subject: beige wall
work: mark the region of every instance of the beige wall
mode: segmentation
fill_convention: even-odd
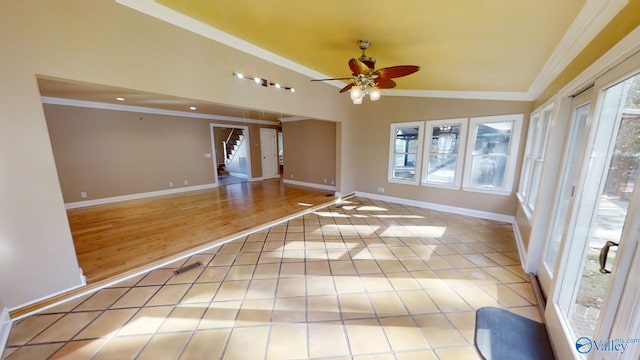
[[[260,177],[261,172],[259,128],[278,128],[271,125],[224,122],[204,119],[60,105],[44,104],[45,114],[63,197],[66,203],[184,187],[215,184],[215,165],[212,158],[205,158],[205,153],[212,153],[210,123],[243,126],[249,125],[250,132],[259,134],[250,136],[253,152],[251,156],[252,176]],[[224,128],[215,127],[225,138],[229,131]],[[216,150],[216,155],[223,157],[221,148]],[[80,192],[87,192],[87,198],[81,198]]]
[[[440,204],[512,216],[515,215],[517,200],[515,193],[517,184],[510,196],[504,196],[457,190],[451,190],[422,186],[391,183],[387,182],[389,151],[389,135],[391,123],[414,121],[470,117],[521,113],[525,114],[518,158],[522,158],[528,125],[528,119],[532,104],[528,102],[521,102],[423,98],[405,98],[384,96],[381,100],[374,103],[365,101],[362,105],[363,111],[358,115],[357,130],[358,135],[356,165],[357,172],[356,187],[359,191]],[[520,161],[517,166],[514,184],[518,183],[520,168]],[[384,194],[377,191],[377,187],[384,187]]]
[[[161,115],[45,104],[44,109],[64,200],[70,202],[141,193],[182,187],[216,183],[212,158],[205,158],[204,154],[212,152],[209,120]],[[87,199],[80,198],[80,191],[87,192]]]
[[[286,122],[282,125],[284,152],[284,168],[282,178],[291,180],[323,185],[334,186],[336,178],[336,122],[313,120],[304,120],[302,121]]]

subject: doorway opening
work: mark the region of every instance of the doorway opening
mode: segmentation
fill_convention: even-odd
[[[251,177],[249,142],[249,129],[245,126],[241,126],[225,124],[214,124],[210,124],[214,165],[216,182],[219,186],[239,183],[248,182]]]

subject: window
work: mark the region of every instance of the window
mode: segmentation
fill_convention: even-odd
[[[389,163],[389,181],[393,182],[409,184],[418,184],[419,180],[419,174],[422,149],[422,145],[424,122],[409,122],[407,123],[391,124],[390,158]]]
[[[521,124],[523,119],[523,114],[508,115],[471,118],[470,123],[469,146],[467,152],[463,190],[485,192],[506,195],[511,194],[516,163]]]
[[[425,160],[424,173],[422,177],[422,182],[424,185],[459,189],[461,182],[463,161],[459,159],[459,155],[464,153],[466,134],[466,128],[467,118],[464,119],[457,119],[430,121],[427,122],[427,134],[425,146]]]
[[[542,169],[551,120],[552,110],[550,107],[542,111],[542,115],[537,114],[533,115],[529,128],[527,139],[527,143],[524,157],[519,189],[518,196],[521,202],[528,211],[533,211],[541,178]]]

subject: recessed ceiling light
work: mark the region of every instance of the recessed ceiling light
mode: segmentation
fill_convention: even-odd
[[[119,101],[125,101],[125,98],[121,97],[117,97],[116,100]]]
[[[194,106],[192,106],[188,109],[192,110],[196,110],[198,108]]]

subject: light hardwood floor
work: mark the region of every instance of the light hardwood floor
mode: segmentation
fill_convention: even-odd
[[[123,202],[68,210],[68,217],[79,262],[89,285],[96,282],[198,247],[214,241],[276,220],[334,200],[333,192],[285,184],[277,179],[255,182],[228,185],[212,189]]]

